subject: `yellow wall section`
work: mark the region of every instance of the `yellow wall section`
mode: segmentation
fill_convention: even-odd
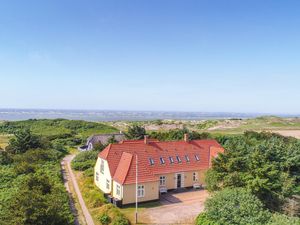
[[[123,186],[118,183],[114,181],[113,183],[113,187],[112,196],[117,199],[121,200],[123,197]],[[116,190],[117,192],[117,185],[121,186],[120,187],[120,193],[121,191],[120,195],[117,195]]]
[[[144,185],[145,189],[145,196],[138,199],[139,202],[149,201],[159,199],[159,188],[158,190],[159,183],[156,181],[154,182],[141,183],[138,185]],[[136,188],[135,184],[130,184],[126,185],[123,185],[123,204],[126,204],[135,203],[136,193]]]
[[[206,170],[200,170],[196,171],[180,172],[177,172],[183,174],[183,187],[192,187],[194,183],[206,184],[205,183],[205,174]],[[177,188],[176,179],[176,174],[178,173],[173,173],[169,174],[163,174],[158,176],[165,176],[166,178],[166,188],[169,189],[175,189]],[[194,182],[193,179],[193,172],[197,172],[198,174],[198,181]]]

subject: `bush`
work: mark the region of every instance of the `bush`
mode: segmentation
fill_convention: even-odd
[[[220,224],[216,222],[209,218],[208,217],[206,213],[203,213],[199,214],[199,215],[196,220],[196,225],[218,225]]]
[[[0,165],[7,165],[12,163],[13,161],[12,156],[7,152],[0,149]]]
[[[110,223],[111,219],[106,213],[104,213],[99,216],[99,221],[100,221],[102,225],[108,225]]]
[[[300,219],[295,217],[289,217],[285,215],[281,214],[275,213],[271,218],[268,224],[266,225],[299,225],[300,223]]]
[[[118,216],[114,218],[112,224],[113,225],[128,225],[130,224],[128,220],[129,219],[127,219],[123,216]]]
[[[208,221],[214,221],[221,224],[228,225],[233,225],[260,224],[264,224],[268,221],[270,217],[270,213],[268,211],[264,210],[263,205],[258,198],[253,195],[246,190],[241,188],[236,188],[234,189],[225,189],[214,194],[211,198],[206,201],[205,206],[206,218],[200,217],[200,219],[205,219]]]
[[[98,156],[98,152],[96,151],[84,151],[86,152],[81,152],[77,155],[76,156],[72,161],[72,168],[75,170],[83,171],[89,169],[89,168],[93,168],[96,162],[96,160]]]
[[[118,208],[111,204],[105,204],[107,205],[103,205],[100,209],[102,212],[102,214],[107,214],[111,219],[111,224],[114,225],[129,225],[130,223],[128,219],[122,214]]]

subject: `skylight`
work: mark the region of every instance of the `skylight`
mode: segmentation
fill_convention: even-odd
[[[150,165],[154,165],[154,160],[151,158],[149,158]]]
[[[175,162],[174,161],[173,156],[172,158],[170,155],[169,160],[171,164]]]
[[[165,164],[165,161],[162,156],[161,158],[160,156],[160,160],[161,164]]]
[[[196,162],[197,161],[199,161],[200,160],[199,155],[195,155]]]
[[[187,155],[185,155],[185,158],[186,162],[190,162],[189,156]]]
[[[181,160],[179,156],[176,156],[176,158],[179,164],[180,162],[181,164]]]

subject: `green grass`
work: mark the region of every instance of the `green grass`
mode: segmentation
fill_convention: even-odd
[[[93,134],[97,134],[117,132],[118,130],[111,126],[101,123],[82,121],[76,120],[56,119],[52,120],[48,119],[38,119],[40,120],[32,119],[34,120],[17,121],[0,123],[0,133],[7,134],[12,133],[18,129],[23,128],[27,128],[31,130],[33,134],[41,135],[51,137],[59,137],[57,136],[66,137],[75,137],[86,138]]]
[[[141,214],[145,209],[158,207],[162,205],[161,204],[159,201],[154,201],[156,202],[140,203],[138,205],[138,213],[140,213],[139,217],[139,221],[147,221],[147,218],[143,218]],[[135,222],[135,205],[131,205],[129,206],[125,206],[124,208],[120,209],[121,211],[131,222],[133,225]]]

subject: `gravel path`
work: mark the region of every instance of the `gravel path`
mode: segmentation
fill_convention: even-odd
[[[73,186],[78,199],[80,205],[84,216],[86,221],[87,225],[94,225],[94,224],[93,220],[86,206],[79,188],[77,181],[73,172],[71,168],[71,162],[75,156],[76,155],[68,155],[63,159],[62,164],[63,168],[65,165],[66,169],[66,177],[71,180]],[[69,193],[70,193],[70,189],[67,184],[66,187],[66,188]],[[75,220],[75,224],[79,224],[77,220],[77,223]]]

